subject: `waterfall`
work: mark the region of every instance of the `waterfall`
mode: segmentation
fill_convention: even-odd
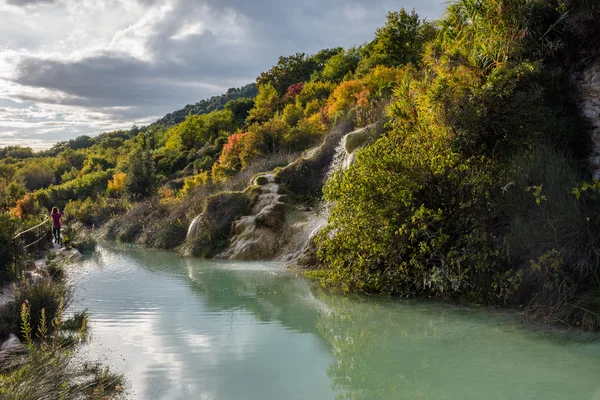
[[[347,152],[346,147],[346,138],[353,133],[349,133],[349,134],[342,136],[335,150],[335,152],[325,178],[325,182],[331,178],[333,174],[340,170],[344,170],[348,168],[351,164],[353,158],[352,155]]]
[[[306,266],[315,265],[316,251],[313,239],[326,225],[330,215],[332,204],[322,200],[314,207],[289,202],[285,187],[281,187],[275,172],[258,174],[249,184],[249,188],[255,196],[254,203],[248,213],[235,221],[232,226],[232,233],[227,248],[215,257],[226,259],[272,259],[276,257],[292,266]],[[324,184],[336,174],[349,168],[355,162],[355,151],[376,139],[379,129],[374,129],[371,125],[354,131],[340,137],[336,145],[337,136],[332,136],[320,146],[304,153],[302,157],[288,166],[298,166],[298,163],[305,162],[321,176]],[[203,213],[193,219],[189,226],[184,244],[194,243],[193,239],[201,235],[206,228],[206,219]]]
[[[295,229],[293,242],[288,248],[288,253],[283,258],[289,268],[300,268],[312,265],[316,262],[315,258],[314,237],[326,226],[331,210],[332,204],[322,198],[313,210],[305,217],[303,221],[297,223]],[[349,168],[353,163],[355,158],[353,152],[347,152],[347,140],[349,136],[359,132],[363,132],[365,128],[350,133],[341,137],[336,147],[330,164],[324,178],[323,185],[335,174],[339,171],[343,171]]]
[[[202,226],[203,222],[203,216],[204,215],[200,214],[193,219],[188,227],[188,228],[186,236],[186,240],[190,239],[196,236],[199,232]]]

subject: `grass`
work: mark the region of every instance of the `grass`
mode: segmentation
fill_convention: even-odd
[[[67,322],[62,320],[63,301],[61,300],[54,318],[48,318],[45,309],[42,313],[39,325],[34,325],[31,304],[24,303],[20,308],[20,331],[27,347],[27,352],[19,351],[0,371],[0,398],[8,400],[30,400],[61,399],[65,400],[86,399],[105,400],[121,398],[123,394],[123,386],[125,382],[123,375],[114,373],[97,363],[86,362],[82,354],[74,349],[74,345],[85,336],[87,324],[87,314],[83,312],[77,314]],[[52,327],[52,331],[45,330],[46,322]]]
[[[34,284],[30,284],[26,279],[22,278],[16,287],[15,294],[15,300],[7,304],[0,312],[0,337],[6,337],[11,333],[18,333],[20,339],[23,339],[23,335],[19,328],[21,308],[21,304],[29,304],[32,326],[40,326],[42,318],[42,309],[44,309],[45,315],[45,327],[48,331],[52,330],[51,322],[58,314],[61,306],[66,307],[70,304],[72,297],[72,289],[67,285],[59,283],[49,282],[45,282]]]
[[[507,224],[497,230],[499,235],[505,235],[507,253],[506,260],[512,267],[523,271],[522,280],[516,302],[526,305],[525,313],[531,317],[547,322],[579,327],[589,330],[600,330],[600,281],[597,270],[600,263],[600,203],[597,198],[599,193],[586,192],[577,199],[572,190],[578,186],[581,179],[580,169],[570,158],[548,145],[541,144],[534,149],[516,154],[509,164],[510,185],[498,199],[501,204],[498,219]]]
[[[46,262],[46,270],[53,282],[63,282],[66,278],[66,272],[64,267],[62,263],[58,261],[50,260]]]

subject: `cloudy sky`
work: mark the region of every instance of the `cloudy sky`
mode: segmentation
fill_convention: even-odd
[[[254,81],[257,75],[276,63],[279,56],[303,52],[312,53],[324,48],[360,44],[372,39],[375,29],[384,23],[386,12],[402,7],[415,9],[422,17],[435,18],[443,13],[445,0],[164,0],[0,0],[0,146],[23,143],[36,149],[47,148],[56,142],[82,135],[148,124],[173,110]]]

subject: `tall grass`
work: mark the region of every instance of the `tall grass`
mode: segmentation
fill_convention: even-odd
[[[20,281],[15,286],[14,300],[6,305],[0,312],[0,337],[5,337],[12,333],[19,333],[20,338],[23,339],[23,335],[19,328],[20,318],[20,308],[22,304],[28,304],[31,322],[33,326],[37,327],[43,325],[48,332],[52,331],[51,321],[57,317],[61,306],[66,307],[71,303],[72,297],[72,290],[70,286],[62,283],[47,282],[47,281],[34,284],[29,283],[26,278],[21,277]],[[44,310],[45,316],[45,323],[42,323],[42,310]]]
[[[62,400],[89,399],[106,400],[120,398],[123,392],[124,376],[114,373],[98,364],[86,362],[82,354],[72,348],[78,339],[85,338],[87,316],[80,313],[78,322],[72,319],[71,323],[80,322],[79,327],[73,326],[78,334],[74,335],[66,330],[67,323],[62,319],[63,303],[62,297],[53,317],[42,308],[37,319],[32,313],[33,305],[30,301],[20,305],[20,331],[27,347],[27,352],[16,355],[0,370],[0,398],[8,400]]]
[[[526,304],[526,313],[533,317],[570,326],[580,326],[586,329],[600,330],[600,278],[598,272],[600,261],[600,203],[587,195],[577,198],[573,191],[581,180],[581,170],[571,158],[547,144],[541,144],[534,149],[518,153],[509,161],[508,172],[509,179],[502,194],[496,197],[501,204],[499,220],[508,223],[498,233],[506,235],[506,260],[513,268],[522,271],[522,278],[517,301]]]

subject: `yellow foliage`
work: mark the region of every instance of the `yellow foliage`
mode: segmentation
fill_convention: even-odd
[[[158,189],[158,194],[160,199],[160,203],[165,206],[174,204],[177,202],[177,198],[175,195],[175,190],[167,186],[163,186]]]
[[[404,69],[392,68],[381,65],[379,65],[366,75],[363,79],[364,84],[367,86],[371,93],[376,94],[387,89],[389,90],[395,87],[400,81],[405,74]]]
[[[121,194],[124,192],[126,179],[127,177],[126,173],[122,172],[113,175],[113,179],[108,181],[108,192],[112,194]]]
[[[302,108],[299,104],[291,103],[286,105],[282,113],[282,118],[285,123],[290,127],[294,127],[303,116],[303,112]]]
[[[358,94],[364,90],[364,83],[360,80],[352,80],[343,82],[335,89],[328,102],[328,115],[332,117],[339,112],[346,112],[352,108],[356,103]]]
[[[180,195],[183,196],[187,195],[191,189],[205,185],[210,182],[211,177],[208,171],[204,171],[194,176],[186,179],[185,179],[184,183],[184,187],[180,190]]]

